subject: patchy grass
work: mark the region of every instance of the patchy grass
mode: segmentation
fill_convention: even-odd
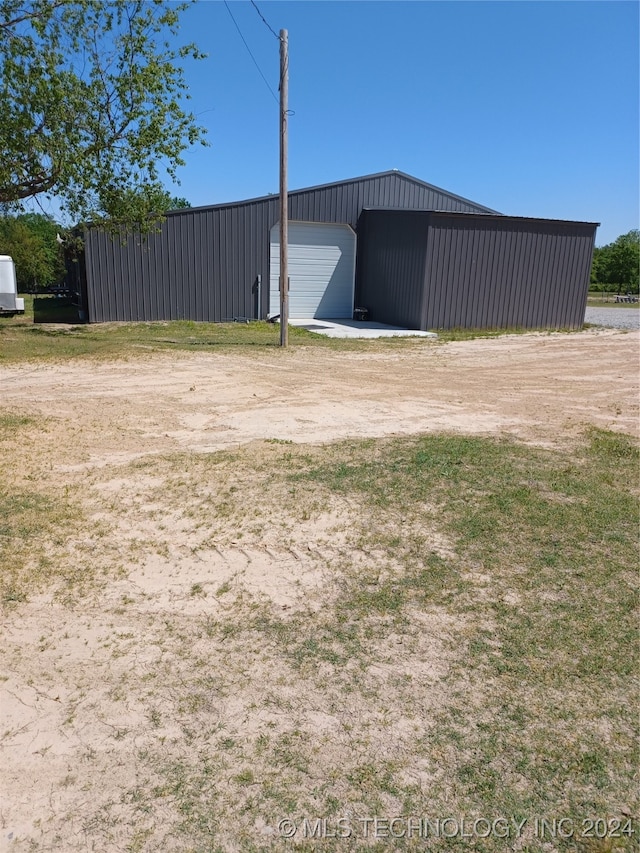
[[[25,296],[25,314],[0,318],[0,365],[22,361],[65,360],[70,358],[115,359],[140,357],[147,353],[161,351],[204,351],[244,348],[250,351],[256,348],[279,348],[279,326],[262,321],[223,323],[196,322],[187,320],[127,323],[78,324],[75,308],[66,300],[50,296]],[[289,347],[308,346],[348,351],[357,350],[383,350],[424,345],[429,339],[412,338],[352,339],[332,339],[295,326],[289,326]]]
[[[36,419],[27,415],[8,412],[0,412],[0,440],[14,436],[19,432],[21,428],[27,427],[37,424]]]
[[[118,792],[105,796],[88,775],[89,761],[77,762],[79,778],[69,781],[65,756],[64,795],[78,788],[81,815],[69,808],[64,820],[83,823],[82,841],[103,849],[200,851],[327,850],[448,850],[600,852],[637,850],[635,783],[638,768],[637,671],[637,595],[638,447],[625,435],[590,429],[572,453],[535,449],[505,440],[445,435],[342,442],[321,447],[262,442],[230,453],[169,455],[141,459],[118,471],[119,489],[104,499],[114,526],[144,527],[148,540],[140,544],[137,581],[101,601],[103,624],[116,624],[100,647],[112,673],[103,718],[114,721],[107,756],[121,743]],[[267,532],[276,530],[279,549],[263,575],[264,588],[286,558],[293,562],[292,579],[318,569],[326,580],[293,593],[283,605],[243,586]],[[32,484],[34,491],[6,497],[11,541],[33,534],[37,520],[58,527],[57,504]],[[466,838],[436,833],[436,820],[507,820],[510,835]],[[159,608],[143,583],[143,569],[165,550],[170,605]],[[314,525],[333,506],[344,511],[338,528],[313,539]],[[535,819],[565,820],[573,835],[544,836]],[[406,833],[408,817],[430,819],[431,837]],[[172,530],[187,531],[190,551],[171,554]],[[395,835],[362,821],[396,818]],[[281,820],[292,819],[296,837],[286,841],[277,829]],[[217,559],[226,574],[215,583],[207,570]]]
[[[344,850],[346,841],[335,838],[337,825],[363,834],[363,816],[504,817],[523,826],[529,851],[542,851],[552,841],[556,850],[634,850],[639,826],[625,817],[637,765],[637,700],[630,682],[637,667],[637,447],[626,437],[593,430],[575,455],[568,456],[485,439],[438,436],[388,441],[348,442],[320,450],[280,450],[292,474],[270,461],[255,473],[291,485],[288,493],[276,492],[292,510],[314,498],[342,496],[358,508],[352,551],[374,554],[363,568],[347,558],[335,564],[335,586],[324,594],[320,608],[282,616],[271,607],[251,605],[206,625],[210,648],[226,647],[231,670],[216,683],[225,696],[234,678],[250,679],[255,649],[273,674],[254,710],[264,722],[249,735],[225,735],[213,751],[198,752],[198,760],[165,763],[157,753],[153,763],[185,818],[174,830],[191,850],[228,849],[229,826],[245,850],[281,849],[277,843],[255,843],[254,819],[273,827],[286,816],[298,827],[295,850],[314,849],[309,837],[316,817],[325,817],[323,850]],[[592,819],[605,816],[610,832],[626,831],[603,840],[588,835]],[[373,849],[419,849],[421,844],[386,836]],[[474,851],[504,851],[504,838],[474,838]],[[576,828],[572,838],[551,837],[554,818]],[[429,849],[448,850],[463,846],[461,839],[432,838]],[[234,813],[246,816],[231,822],[222,776],[233,791]],[[452,544],[449,555],[438,554],[436,531]],[[330,730],[309,722],[320,713]]]
[[[0,577],[0,601],[5,604],[26,601],[35,593],[53,589],[67,591],[84,587],[94,579],[91,556],[88,548],[82,559],[71,560],[68,547],[83,522],[83,514],[78,503],[69,499],[63,490],[37,488],[32,482],[27,489],[0,481],[0,564],[3,568]]]
[[[49,426],[43,419],[16,412],[0,412],[0,567],[0,606],[28,601],[35,593],[54,591],[63,597],[95,587],[98,573],[95,551],[98,542],[105,532],[101,524],[91,525],[84,537],[78,535],[88,523],[79,498],[81,490],[51,482],[36,461],[38,441]],[[29,467],[19,469],[15,465],[19,457],[21,466],[29,458]],[[50,462],[45,460],[45,467],[50,468]]]
[[[588,297],[587,304],[588,307],[610,307],[636,309],[640,308],[640,304],[638,301],[629,303],[627,302],[616,302],[616,294],[595,292],[590,292]],[[638,294],[635,294],[635,299],[638,300]]]
[[[582,330],[568,329],[534,329],[518,327],[510,327],[512,328],[492,329],[471,329],[464,328],[442,329],[435,329],[438,336],[438,342],[445,343],[453,341],[463,341],[484,338],[492,338],[501,337],[507,335],[519,335],[535,333],[544,334],[555,334],[559,333],[572,334]],[[588,324],[584,324],[583,328],[589,328]]]
[[[382,614],[388,629],[396,630],[433,606],[460,618],[457,659],[450,677],[459,684],[423,747],[430,753],[435,741],[448,746],[448,777],[430,788],[431,802],[440,798],[443,809],[453,780],[459,810],[464,813],[565,814],[579,821],[587,809],[606,814],[630,790],[637,760],[636,699],[628,693],[633,672],[637,670],[637,499],[638,449],[628,438],[593,430],[578,456],[569,458],[484,439],[436,437],[378,445],[374,454],[353,449],[347,460],[299,474],[335,492],[362,496],[368,509],[365,536],[402,567],[383,582],[365,589],[357,575],[333,612],[334,626],[345,625],[349,613],[366,648],[366,632]],[[444,561],[431,552],[428,533],[420,533],[426,514],[455,542],[455,555]],[[352,659],[353,642],[334,630],[332,640]]]
[[[0,363],[41,360],[63,360],[80,357],[116,359],[138,357],[147,353],[161,351],[208,351],[242,347],[248,350],[265,347],[279,348],[279,326],[262,321],[246,323],[210,323],[187,321],[179,321],[148,323],[112,323],[85,325],[35,324],[24,318],[0,318]],[[342,351],[365,350],[384,350],[429,345],[429,339],[412,338],[348,339],[328,338],[292,325],[289,330],[289,347],[308,346],[319,347]]]
[[[68,301],[51,296],[27,296],[25,300],[25,314],[0,318],[0,365],[22,361],[65,360],[72,358],[116,359],[138,357],[145,353],[170,350],[192,351],[246,348],[279,347],[279,326],[262,321],[245,323],[210,323],[187,321],[87,324],[78,325],[75,309]],[[438,338],[395,337],[372,339],[345,339],[329,338],[295,326],[289,326],[289,341],[291,349],[301,346],[319,347],[340,351],[381,351],[431,346],[452,341],[499,337],[508,334],[522,334],[532,331],[520,328],[506,329],[455,329],[438,331]]]

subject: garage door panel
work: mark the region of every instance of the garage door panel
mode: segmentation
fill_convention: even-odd
[[[318,318],[352,318],[355,269],[355,234],[348,226],[325,223],[312,223],[290,222],[289,227],[289,315],[291,319]],[[279,225],[275,225],[271,232],[270,259],[270,314],[279,314],[279,270],[280,266],[279,245]]]

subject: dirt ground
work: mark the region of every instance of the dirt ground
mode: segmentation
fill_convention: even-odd
[[[301,517],[275,503],[265,517],[240,516],[231,504],[237,489],[246,505],[261,500],[260,479],[250,480],[278,441],[313,445],[344,439],[442,431],[509,436],[538,446],[568,446],[589,424],[638,436],[640,335],[634,331],[590,330],[576,334],[529,334],[438,345],[422,343],[388,351],[336,352],[318,348],[215,354],[157,354],[110,363],[77,360],[67,364],[26,364],[0,368],[0,412],[29,417],[34,425],[12,448],[15,486],[33,483],[79,499],[85,515],[70,539],[53,544],[49,559],[64,559],[78,576],[90,571],[109,578],[75,599],[43,588],[4,614],[0,810],[0,850],[194,850],[157,828],[175,825],[174,807],[159,796],[149,804],[140,792],[159,790],[161,772],[143,757],[161,742],[175,759],[175,775],[182,773],[179,756],[200,760],[185,731],[202,723],[215,693],[217,728],[206,735],[211,740],[222,732],[229,743],[258,734],[267,716],[277,734],[284,714],[297,716],[295,690],[266,673],[257,648],[205,650],[207,620],[232,611],[239,601],[267,601],[287,612],[314,607],[314,595],[327,584],[331,567],[348,558],[375,562],[375,554],[349,553],[347,503],[316,508]],[[203,486],[197,501],[217,500],[215,525],[197,508],[188,513],[171,498],[185,500],[179,474],[201,464],[198,456],[211,451],[244,452],[247,464],[221,464],[216,485]],[[459,628],[444,620],[426,627],[432,652],[413,661],[433,687],[429,700],[435,708],[446,699],[437,689],[440,670],[446,666],[445,639]],[[345,747],[320,697],[306,704],[303,721],[338,750]],[[373,752],[393,749],[394,738],[411,738],[412,721],[390,715],[383,736],[369,744]],[[197,668],[225,673],[223,686],[174,693]],[[274,830],[256,820],[253,843],[268,842]],[[236,757],[234,779],[250,778],[251,761]],[[235,798],[232,781],[219,795],[222,811]],[[223,849],[250,849],[238,836]],[[279,695],[265,704],[265,682]],[[434,536],[434,546],[446,554],[448,544]],[[389,665],[382,647],[380,671]]]
[[[255,439],[277,439],[298,442],[324,442],[342,438],[450,430],[472,433],[506,433],[532,443],[555,443],[585,423],[635,434],[638,424],[638,334],[593,329],[580,334],[523,335],[410,348],[391,352],[335,353],[313,348],[239,355],[157,355],[151,358],[110,364],[79,362],[62,366],[13,366],[1,370],[2,404],[33,414],[61,418],[79,428],[72,445],[65,441],[64,453],[68,466],[114,464],[144,454],[176,450],[207,451],[237,447]]]

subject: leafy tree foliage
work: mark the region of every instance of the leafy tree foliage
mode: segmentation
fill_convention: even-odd
[[[72,220],[110,221],[145,228],[149,216],[157,213],[158,194],[164,192],[159,173],[162,168],[174,180],[177,167],[183,164],[182,154],[187,147],[203,140],[203,131],[182,105],[188,96],[180,60],[203,57],[193,44],[173,49],[168,39],[178,31],[180,15],[187,5],[151,0],[0,0],[0,100],[3,109],[0,124],[0,203],[18,206],[22,200],[45,194],[54,195]]]
[[[191,205],[189,201],[183,197],[178,197],[174,196],[170,198],[168,210],[172,210],[185,209],[191,208]]]
[[[65,266],[62,248],[57,239],[59,228],[53,220],[41,214],[29,213],[18,217],[4,216],[0,217],[0,254],[6,254],[11,256],[15,264],[18,287],[22,292],[44,288],[62,283],[65,273]]]
[[[594,249],[594,255],[591,276],[592,287],[606,291],[614,291],[638,293],[640,272],[640,230],[631,230],[626,234],[619,236],[613,243]]]
[[[18,222],[24,224],[33,236],[40,241],[45,260],[45,268],[40,276],[39,284],[46,286],[61,284],[65,275],[64,250],[59,241],[59,235],[64,232],[63,228],[50,217],[40,213],[31,212],[18,216]]]
[[[143,208],[147,219],[147,226],[151,229],[157,224],[162,215],[168,211],[181,208],[187,208],[191,206],[187,199],[172,196],[170,192],[158,184],[123,189],[118,199],[114,201],[112,208],[112,217],[114,227],[119,223],[126,225],[131,224],[131,220],[128,216],[128,211]],[[126,239],[127,227],[117,228],[122,238]],[[137,221],[132,224],[139,225]]]

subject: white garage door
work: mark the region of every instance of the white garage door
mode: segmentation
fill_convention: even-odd
[[[319,223],[290,222],[288,228],[289,253],[288,258],[290,287],[289,294],[289,319],[329,319],[352,318],[354,293],[356,242],[355,232],[347,225]],[[280,314],[279,280],[280,264],[279,223],[271,228],[270,243],[270,314]]]

